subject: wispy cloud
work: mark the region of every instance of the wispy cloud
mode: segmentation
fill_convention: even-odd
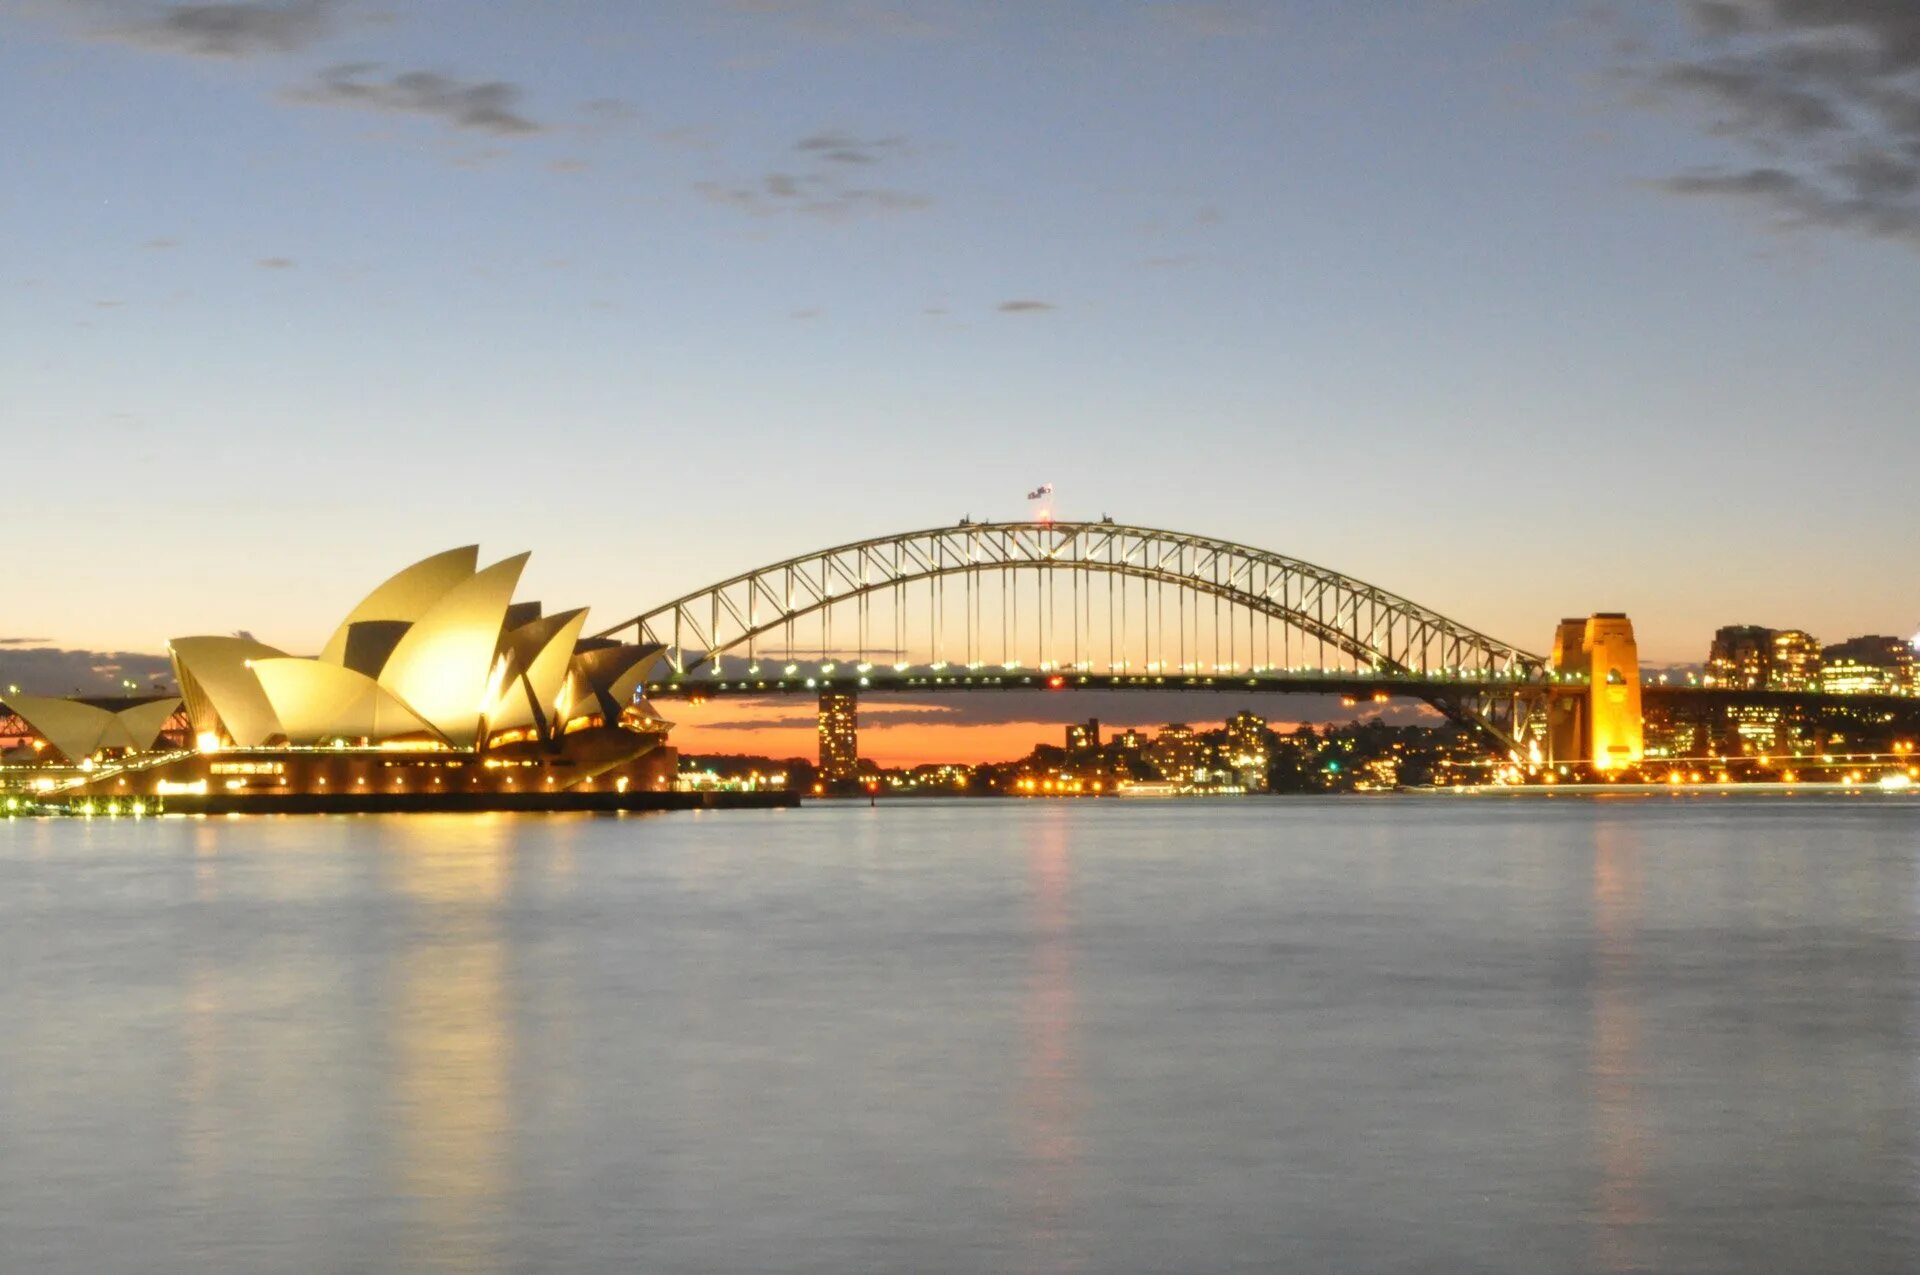
[[[694,189],[707,201],[761,217],[795,214],[832,220],[844,220],[864,215],[917,211],[931,206],[929,197],[904,191],[877,187],[852,187],[832,185],[814,177],[777,172],[745,184],[707,182],[697,183]]]
[[[1027,299],[1013,299],[1001,302],[996,308],[1000,313],[1023,313],[1052,311],[1058,308],[1055,304],[1043,300]]]
[[[893,136],[865,139],[842,132],[823,132],[806,137],[796,143],[794,149],[804,155],[816,156],[825,162],[843,164],[871,164],[908,153],[908,143],[904,137]]]
[[[344,107],[394,114],[419,115],[436,119],[453,128],[505,136],[539,133],[544,127],[519,110],[520,89],[504,81],[467,81],[430,71],[414,70],[385,74],[376,63],[354,63],[335,66],[323,71],[313,82],[288,90],[284,99],[298,104]]]
[[[256,265],[262,269],[275,270],[285,270],[294,268],[297,264],[294,260],[280,255],[258,259]]]
[[[831,220],[845,220],[863,216],[918,211],[932,206],[931,197],[874,179],[892,162],[912,157],[913,149],[903,136],[866,137],[839,131],[822,131],[805,136],[792,145],[789,163],[754,179],[698,182],[694,190],[708,201],[759,217],[794,214]]]
[[[296,52],[322,40],[334,30],[334,0],[292,0],[282,3],[186,3],[142,6],[103,29],[107,37],[143,47],[204,57],[235,58]]]
[[[1709,134],[1726,139],[1736,153],[1728,162],[1664,178],[1655,184],[1673,194],[1745,202],[1784,228],[1819,227],[1901,240],[1920,248],[1920,5],[1908,0],[1689,0],[1686,6],[1700,48],[1695,55],[1654,67],[1643,80],[1663,100],[1683,100],[1697,110]]]

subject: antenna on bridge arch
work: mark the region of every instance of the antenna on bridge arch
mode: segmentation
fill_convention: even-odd
[[[1052,511],[1054,491],[1053,485],[1049,482],[1041,484],[1027,494],[1026,498],[1029,503],[1029,521],[1050,522],[1054,519]]]

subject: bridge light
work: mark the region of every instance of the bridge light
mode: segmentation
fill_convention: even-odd
[[[1047,685],[1049,689],[1059,689],[1063,687],[1065,683],[1065,679],[1059,675],[1052,675],[1047,680]]]

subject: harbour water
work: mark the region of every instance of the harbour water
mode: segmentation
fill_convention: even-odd
[[[1920,799],[1878,796],[1714,796],[1617,799],[1360,798],[1159,802],[909,802],[624,817],[487,815],[0,821],[0,1272],[1490,1271],[1909,1271],[1920,1261]]]

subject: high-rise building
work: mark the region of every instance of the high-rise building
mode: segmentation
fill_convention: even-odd
[[[1774,659],[1774,631],[1763,626],[1735,625],[1717,629],[1710,648],[1706,672],[1714,685],[1738,689],[1764,689],[1768,687]]]
[[[1226,723],[1226,762],[1233,769],[1240,784],[1249,790],[1264,790],[1270,759],[1268,745],[1269,736],[1265,719],[1250,711],[1243,710],[1234,714]]]
[[[1915,650],[1906,639],[1880,634],[1852,638],[1823,649],[1822,687],[1830,694],[1912,694],[1915,689]]]
[[[1188,724],[1172,722],[1158,732],[1151,747],[1151,758],[1165,779],[1172,782],[1190,782],[1204,775],[1205,747]]]
[[[1769,685],[1771,689],[1790,691],[1816,691],[1821,689],[1823,660],[1821,647],[1817,639],[1803,630],[1787,629],[1773,633]]]
[[[1114,742],[1123,753],[1139,753],[1146,745],[1146,738],[1142,732],[1136,728],[1128,727],[1114,737]]]
[[[847,782],[857,777],[858,759],[857,734],[857,700],[855,694],[825,690],[820,694],[818,720],[819,740],[818,771],[822,781],[834,783]]]
[[[1065,734],[1065,750],[1070,758],[1082,758],[1098,752],[1101,746],[1100,724],[1098,718],[1092,718],[1083,723],[1068,724]]]

